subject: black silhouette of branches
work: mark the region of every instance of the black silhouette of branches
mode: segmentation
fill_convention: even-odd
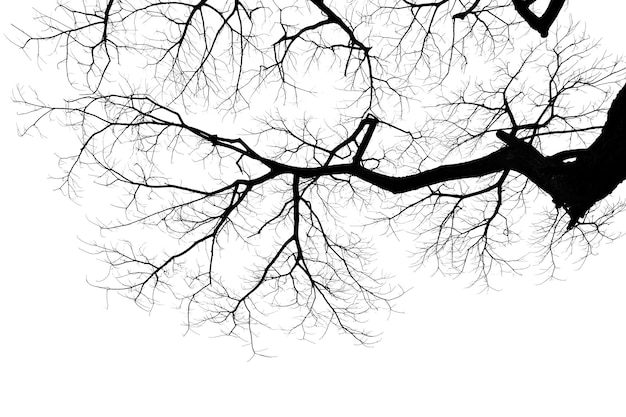
[[[146,309],[173,297],[181,304],[190,330],[209,322],[252,343],[267,327],[299,332],[302,337],[332,324],[364,344],[377,340],[367,321],[372,311],[389,311],[403,290],[375,268],[372,236],[390,234],[406,242],[418,265],[434,261],[438,269],[453,274],[469,274],[488,289],[490,276],[519,271],[537,262],[553,277],[558,259],[571,250],[583,260],[603,238],[615,238],[606,227],[624,205],[606,198],[625,177],[618,157],[626,94],[620,91],[626,69],[621,60],[605,54],[577,24],[555,22],[563,13],[564,1],[550,1],[542,14],[534,1],[448,0],[426,2],[389,0],[344,2],[315,0],[131,1],[60,2],[56,13],[38,13],[39,33],[18,29],[16,44],[41,59],[52,49],[74,89],[73,96],[56,105],[20,89],[15,97],[35,120],[24,131],[40,127],[50,115],[62,115],[79,140],[76,153],[63,159],[62,190],[74,199],[79,194],[84,172],[96,174],[96,183],[122,192],[118,217],[97,222],[105,239],[89,243],[90,249],[110,265],[109,275],[94,285],[126,295]],[[538,203],[547,197],[551,208],[541,215]]]

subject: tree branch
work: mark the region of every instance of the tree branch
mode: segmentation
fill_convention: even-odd
[[[565,0],[551,0],[544,13],[541,17],[537,16],[534,12],[530,10],[530,6],[534,1],[520,0],[513,0],[513,4],[516,10],[519,14],[529,25],[533,29],[540,33],[542,37],[547,38],[550,27],[556,19],[562,8],[564,6]]]

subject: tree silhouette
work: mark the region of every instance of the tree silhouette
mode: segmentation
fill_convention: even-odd
[[[607,198],[626,177],[624,164],[626,92],[618,91],[626,71],[622,61],[603,53],[576,23],[555,23],[566,1],[482,0],[401,1],[241,0],[178,2],[109,0],[105,2],[60,3],[55,13],[37,15],[42,30],[36,34],[19,29],[20,47],[42,59],[48,47],[64,67],[75,95],[56,106],[20,90],[16,98],[35,119],[26,132],[58,113],[80,139],[76,154],[62,159],[64,170],[61,189],[74,199],[80,191],[79,173],[93,173],[98,184],[124,191],[119,218],[97,222],[105,238],[89,246],[111,266],[109,276],[94,285],[126,295],[146,309],[173,295],[185,311],[189,329],[211,322],[223,331],[251,341],[265,327],[307,332],[333,324],[365,344],[376,339],[367,324],[368,312],[388,308],[401,292],[371,266],[370,238],[384,233],[413,238],[410,248],[418,264],[434,261],[442,272],[470,275],[488,288],[490,275],[520,271],[527,263],[543,265],[551,277],[564,251],[575,250],[582,260],[602,238],[612,238],[606,227],[624,205]],[[551,209],[537,213],[541,196],[551,197]],[[515,255],[521,245],[529,256]]]

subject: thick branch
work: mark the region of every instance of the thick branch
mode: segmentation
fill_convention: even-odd
[[[503,171],[509,167],[511,158],[513,155],[510,148],[503,148],[484,157],[469,161],[456,164],[444,165],[436,168],[411,175],[402,177],[394,177],[372,171],[362,167],[356,167],[354,175],[363,180],[385,190],[395,193],[401,193],[419,189],[447,181],[479,177]]]
[[[539,32],[543,38],[547,37],[550,27],[556,19],[562,8],[564,6],[565,0],[551,0],[544,13],[541,17],[537,16],[534,12],[530,10],[530,6],[534,1],[522,0],[513,0],[513,5],[518,13],[529,25],[533,29]]]
[[[352,175],[370,184],[393,193],[402,193],[419,189],[447,181],[475,178],[508,170],[520,173],[552,197],[556,206],[564,208],[570,217],[570,228],[575,226],[591,207],[614,191],[617,186],[626,179],[626,164],[623,163],[626,152],[626,86],[619,93],[611,105],[606,123],[600,136],[588,149],[567,150],[551,156],[544,156],[529,143],[519,139],[507,132],[498,131],[497,135],[507,146],[480,158],[455,164],[443,165],[433,169],[402,177],[389,176],[366,168],[357,163],[311,168],[297,168],[273,162],[272,168],[277,174],[284,173],[297,174],[304,178],[339,174]],[[363,155],[360,151],[356,162]],[[371,136],[373,126],[371,130],[365,136]],[[575,157],[573,163],[567,160]],[[359,149],[364,149],[365,141]]]

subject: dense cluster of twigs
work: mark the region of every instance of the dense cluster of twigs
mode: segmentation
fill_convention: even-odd
[[[30,127],[38,127],[53,113],[65,114],[65,123],[77,132],[80,143],[76,154],[64,159],[63,191],[76,197],[84,170],[97,173],[97,183],[126,191],[118,218],[98,222],[106,241],[89,244],[110,266],[110,276],[95,285],[127,295],[147,309],[170,295],[181,301],[190,329],[211,321],[225,332],[251,341],[266,327],[302,332],[334,325],[365,344],[377,339],[366,323],[370,311],[389,310],[402,291],[374,269],[368,237],[384,232],[416,236],[406,244],[420,261],[435,260],[439,269],[452,274],[473,274],[476,282],[488,286],[489,275],[523,269],[525,259],[512,251],[517,243],[540,256],[552,275],[559,246],[583,246],[582,257],[606,234],[605,226],[622,205],[596,204],[615,188],[582,204],[563,191],[574,177],[566,172],[602,131],[606,113],[626,73],[622,62],[599,52],[596,44],[575,23],[564,24],[563,1],[551,1],[542,15],[534,1],[514,0],[368,1],[293,0],[111,1],[60,2],[55,12],[38,14],[39,32],[18,29],[16,44],[38,57],[51,47],[65,68],[75,95],[61,104],[50,104],[24,92],[17,97],[35,120]],[[529,237],[524,219],[540,194],[553,198],[553,206]]]

